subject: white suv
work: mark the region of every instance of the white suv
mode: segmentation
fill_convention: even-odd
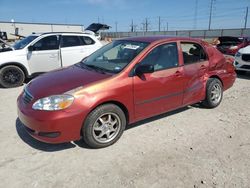
[[[84,58],[88,56],[102,46],[101,42],[94,36],[88,34],[80,33],[75,33],[51,32],[53,33],[33,34],[27,37],[13,45],[12,50],[0,53],[0,85],[7,88],[19,86],[23,84],[25,78],[34,76],[34,75],[74,64],[81,61]]]
[[[234,65],[236,70],[239,71],[244,72],[248,72],[246,71],[250,72],[250,45],[244,48],[242,48],[236,53],[235,58]]]

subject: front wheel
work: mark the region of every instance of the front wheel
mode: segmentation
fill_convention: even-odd
[[[0,85],[5,88],[10,88],[19,86],[23,84],[25,77],[25,75],[23,71],[18,67],[13,65],[9,65],[2,68],[1,67],[0,74]]]
[[[214,108],[218,106],[221,103],[223,95],[223,89],[222,84],[220,80],[216,78],[209,78],[207,82],[206,89],[206,97],[205,99],[202,103],[205,107],[210,108]]]
[[[86,119],[82,129],[84,142],[85,141],[90,147],[95,148],[101,148],[106,147],[113,144],[114,143],[120,138],[125,128],[126,124],[126,118],[124,112],[117,106],[113,104],[105,104],[98,107],[91,112]]]

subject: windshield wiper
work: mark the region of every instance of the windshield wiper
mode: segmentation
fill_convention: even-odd
[[[105,74],[107,71],[107,70],[97,66],[93,65],[92,65],[81,63],[81,66],[84,68],[90,69],[95,71],[98,72]]]

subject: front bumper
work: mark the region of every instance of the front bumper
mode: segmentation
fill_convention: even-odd
[[[18,110],[18,116],[20,120],[24,125],[26,130],[32,137],[40,141],[48,143],[61,143],[78,140],[81,138],[81,130],[83,122],[85,116],[83,111],[78,109],[72,108],[71,107],[65,110],[53,111],[47,111],[33,110],[31,106],[24,103],[21,94],[17,100]]]
[[[243,61],[240,55],[239,57],[235,57],[234,66],[236,70],[243,71],[248,71],[249,73],[250,69],[250,62],[246,61]]]

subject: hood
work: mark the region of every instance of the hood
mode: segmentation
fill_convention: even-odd
[[[88,26],[85,30],[87,31],[91,31],[95,33],[99,31],[100,30],[107,30],[111,28],[112,27],[105,24],[96,23],[92,23],[92,24]]]
[[[13,62],[17,62],[17,61],[19,58],[24,56],[25,54],[26,56],[26,51],[23,49],[19,50],[14,50],[8,51],[4,51],[0,53],[0,63]]]
[[[0,52],[2,52],[13,51],[13,49],[12,48],[8,48],[4,47],[5,48],[0,48]]]
[[[109,74],[104,74],[97,72],[93,70],[88,70],[84,68],[80,67],[80,66],[81,65],[77,64],[66,68],[53,71],[44,74],[36,78],[29,83],[26,88],[33,96],[36,99],[49,96],[52,95],[62,94],[66,92],[81,86],[84,86],[91,83],[113,76]]]
[[[241,53],[246,54],[250,54],[250,45],[244,48],[242,48],[238,51]]]

